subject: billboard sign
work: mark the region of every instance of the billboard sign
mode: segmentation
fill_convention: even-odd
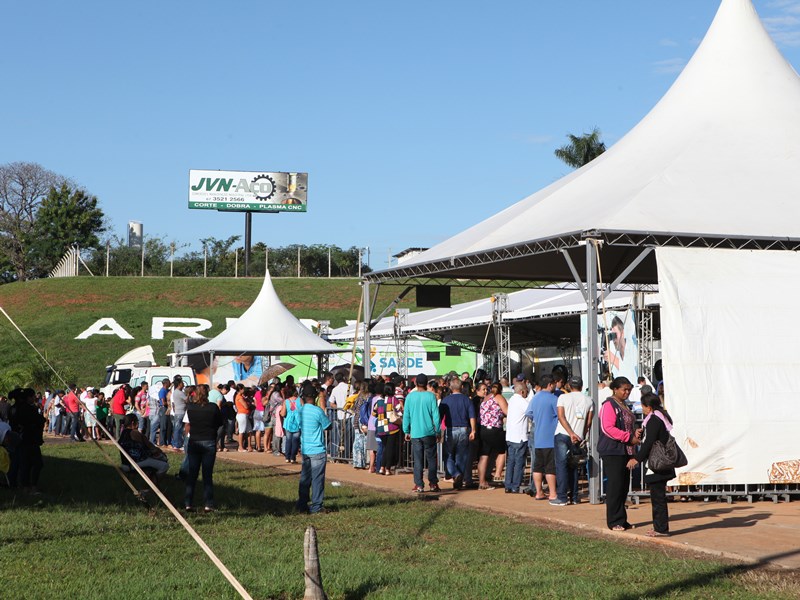
[[[189,209],[207,209],[228,211],[307,212],[307,195],[308,173],[216,171],[190,170],[189,183]]]

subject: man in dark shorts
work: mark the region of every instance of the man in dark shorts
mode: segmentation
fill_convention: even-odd
[[[543,375],[540,380],[541,391],[536,394],[531,402],[533,410],[533,417],[536,429],[533,475],[535,490],[534,500],[557,500],[554,440],[555,430],[558,424],[557,403],[557,397],[554,393],[555,383],[552,377],[548,375]],[[549,496],[545,495],[542,487],[543,479],[547,481]]]

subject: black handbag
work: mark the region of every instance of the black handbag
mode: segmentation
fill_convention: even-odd
[[[688,461],[685,455],[678,445],[673,436],[669,435],[666,444],[657,439],[651,447],[649,455],[647,459],[648,468],[654,472],[665,471],[686,466]]]
[[[588,452],[585,441],[583,441],[579,444],[572,444],[568,450],[567,455],[567,466],[571,469],[576,469],[580,468],[588,462]]]

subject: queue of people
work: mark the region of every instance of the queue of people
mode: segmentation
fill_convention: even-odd
[[[196,482],[202,471],[204,511],[214,511],[213,471],[217,452],[270,452],[290,463],[302,462],[297,509],[315,513],[323,510],[325,469],[328,460],[350,460],[354,468],[385,476],[396,475],[401,465],[413,467],[413,493],[432,492],[440,492],[440,473],[454,490],[475,489],[486,491],[503,488],[507,494],[524,493],[559,508],[581,502],[579,474],[585,467],[586,446],[593,416],[593,402],[583,391],[583,379],[556,371],[532,383],[520,374],[513,382],[488,380],[479,372],[474,380],[467,374],[430,378],[420,373],[409,382],[397,375],[347,383],[342,372],[297,384],[289,377],[255,388],[229,382],[211,389],[206,385],[186,385],[180,378],[163,380],[155,392],[144,382],[139,386],[121,385],[109,400],[89,386],[83,390],[74,385],[39,396],[32,390],[15,390],[12,411],[0,400],[0,444],[14,449],[14,482],[35,493],[41,466],[42,431],[76,441],[103,438],[102,423],[136,462],[159,481],[168,469],[165,450],[186,454],[179,474],[186,484],[184,507],[192,511]],[[631,470],[645,466],[644,480],[651,490],[654,536],[669,535],[666,483],[675,477],[674,470],[655,472],[647,469],[647,460],[654,443],[668,439],[673,424],[660,396],[641,384],[635,407],[628,401],[633,385],[623,376],[603,385],[609,392],[599,409],[600,429],[598,448],[605,478],[607,527],[620,532],[630,528],[625,508]],[[643,411],[644,423],[637,428],[637,406]],[[524,476],[529,452],[531,461],[530,478]],[[4,414],[10,416],[11,425],[2,426]]]

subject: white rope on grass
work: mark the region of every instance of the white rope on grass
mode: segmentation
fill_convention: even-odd
[[[142,478],[211,560],[244,600],[253,600],[247,591],[186,520],[169,500],[146,474],[130,455],[126,452],[101,422],[95,420],[98,425],[127,460],[131,466]],[[57,372],[3,308],[0,305],[0,311],[27,342],[64,385],[68,387],[61,374]],[[122,473],[120,469],[114,465],[120,475],[129,485],[133,489],[132,485]],[[87,411],[85,404],[79,399],[79,403]],[[100,448],[99,444],[95,441],[96,445]]]

